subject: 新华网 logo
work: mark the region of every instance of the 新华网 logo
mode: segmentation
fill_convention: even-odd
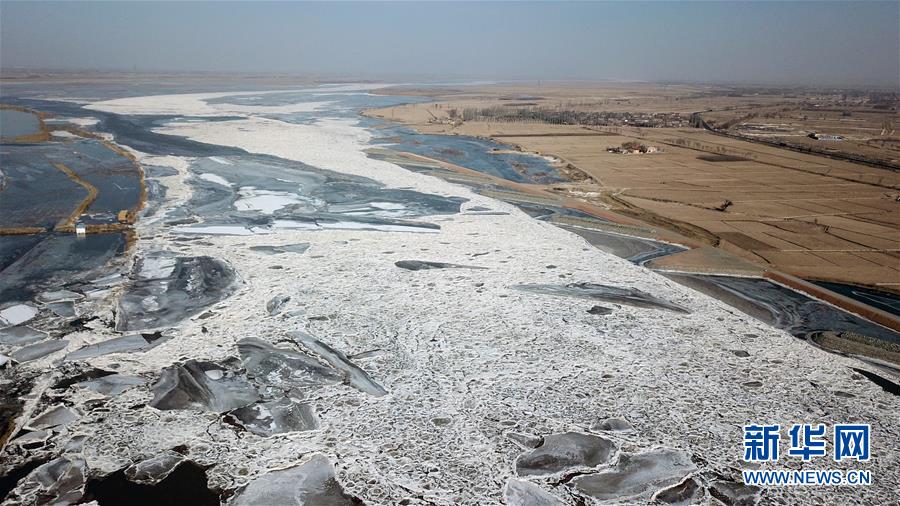
[[[834,462],[850,461],[867,462],[871,459],[870,425],[866,424],[835,424],[830,434],[825,424],[795,424],[785,428],[787,437],[783,439],[782,426],[778,424],[756,424],[744,426],[743,439],[743,461],[755,463],[776,462],[781,458],[782,441],[786,441],[786,454],[788,458],[795,458],[805,462],[812,462],[815,458],[826,457],[830,453]],[[744,482],[749,485],[871,485],[871,473],[867,470],[841,470],[837,469],[811,470],[743,470]]]

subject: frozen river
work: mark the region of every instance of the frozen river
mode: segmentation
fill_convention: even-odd
[[[122,266],[58,286],[42,286],[16,305],[0,332],[1,353],[15,361],[4,368],[5,403],[18,408],[0,463],[2,474],[16,477],[3,493],[10,504],[28,504],[47,496],[65,503],[93,500],[109,505],[133,496],[162,497],[170,490],[203,504],[543,504],[702,502],[712,497],[732,505],[758,502],[871,504],[889,502],[899,485],[900,463],[890,441],[900,440],[895,397],[857,372],[861,362],[811,347],[787,333],[637,264],[674,248],[650,242],[609,246],[626,259],[594,247],[584,237],[528,214],[522,208],[366,154],[374,143],[397,146],[521,181],[552,181],[557,177],[544,159],[525,154],[492,154],[491,143],[465,139],[430,139],[407,132],[380,129],[358,115],[360,108],[406,100],[372,95],[374,86],[340,85],[287,90],[161,92],[73,102],[20,98],[21,105],[39,106],[126,149],[142,166],[148,198]],[[740,484],[742,425],[758,421],[782,424],[857,421],[872,424],[874,460],[865,466],[880,478],[870,488],[751,488]]]

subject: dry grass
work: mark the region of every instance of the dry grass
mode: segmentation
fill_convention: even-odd
[[[695,128],[633,128],[625,126],[600,127],[479,121],[451,122],[447,110],[473,106],[492,106],[513,100],[546,103],[584,104],[584,108],[605,107],[616,110],[685,112],[720,108],[747,106],[748,98],[711,96],[700,88],[638,86],[634,87],[540,87],[507,87],[455,90],[439,97],[441,102],[387,108],[367,112],[370,116],[401,121],[424,133],[454,133],[492,138],[523,150],[558,157],[572,171],[581,171],[589,177],[575,177],[570,185],[554,185],[557,191],[629,216],[719,248],[765,268],[775,268],[799,277],[862,284],[900,292],[900,176],[897,172],[720,136]],[[661,148],[661,153],[638,155],[609,154],[606,149],[634,140]],[[753,97],[758,107],[782,108],[810,100],[810,96],[770,96]]]

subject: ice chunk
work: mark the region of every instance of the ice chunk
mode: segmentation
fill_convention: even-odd
[[[318,420],[310,404],[306,403],[296,403],[286,397],[277,400],[254,404],[232,411],[231,414],[243,427],[257,435],[266,436],[288,432],[312,430],[318,428]]]
[[[152,252],[136,262],[135,279],[118,303],[116,330],[134,330],[158,328],[174,325],[186,317],[194,315],[210,304],[220,301],[232,293],[237,278],[233,270],[223,262],[207,256],[193,257],[180,257],[168,252]]]
[[[518,446],[523,449],[532,449],[536,448],[542,444],[544,438],[530,434],[526,434],[514,432],[510,432],[506,434],[507,438]]]
[[[134,334],[115,338],[95,344],[87,345],[77,350],[66,355],[65,360],[70,361],[81,360],[114,353],[118,353],[140,351],[144,351],[152,348],[167,340],[163,337],[147,339],[140,334]]]
[[[85,479],[87,468],[85,461],[79,458],[59,457],[36,468],[24,479],[20,487],[23,496],[34,494],[34,502],[43,504],[62,505],[77,503],[82,497],[84,493]],[[40,501],[36,501],[39,496]]]
[[[19,446],[28,445],[45,442],[53,434],[49,431],[45,430],[37,430],[28,432],[10,441],[10,444]]]
[[[567,296],[598,300],[629,305],[637,307],[665,309],[680,313],[690,313],[687,309],[675,304],[634,288],[626,288],[590,283],[571,283],[566,285],[532,284],[518,285],[514,287],[519,290],[542,294]]]
[[[294,388],[304,389],[321,386],[327,384],[339,383],[343,378],[339,371],[323,364],[314,358],[302,352],[281,348],[277,348],[266,342],[255,338],[246,338],[236,343],[248,376],[255,381],[276,391],[282,391]]]
[[[33,319],[38,313],[38,309],[33,306],[26,304],[15,304],[0,310],[0,327],[19,325]]]
[[[362,501],[345,493],[335,476],[333,466],[326,456],[315,453],[308,461],[298,466],[282,470],[272,471],[257,478],[251,482],[241,491],[237,493],[231,503],[232,506],[258,505],[316,505],[326,506],[363,505]]]
[[[231,187],[231,184],[224,178],[216,174],[208,173],[203,173],[198,175],[199,178],[219,185],[227,187]]]
[[[562,506],[566,504],[537,485],[527,481],[518,479],[511,479],[507,481],[505,489],[505,497],[507,506]]]
[[[610,314],[614,311],[612,309],[607,307],[598,305],[593,305],[587,312],[593,315],[605,315]]]
[[[334,349],[305,332],[297,331],[287,333],[292,337],[298,341],[298,343],[318,355],[335,368],[343,372],[346,376],[349,383],[358,389],[371,395],[378,396],[384,396],[387,392],[382,386],[377,383],[363,370],[350,361],[343,353]]]
[[[152,485],[158,483],[168,477],[176,467],[186,460],[184,456],[173,451],[167,451],[143,461],[137,463],[125,469],[125,475],[130,481],[140,484]]]
[[[600,500],[638,500],[643,497],[647,497],[655,491],[678,483],[687,475],[697,469],[685,451],[666,448],[658,448],[643,453],[633,454],[621,454],[614,468],[597,473],[576,477],[571,482],[579,492]]]
[[[146,383],[145,379],[139,377],[120,374],[113,374],[90,380],[76,383],[77,386],[83,387],[100,394],[108,396],[115,396],[120,394],[128,389],[138,385],[142,385]]]
[[[46,307],[58,316],[66,318],[76,317],[77,315],[73,301],[61,301],[59,302],[54,302],[46,304]]]
[[[0,344],[15,346],[20,346],[30,344],[48,338],[48,333],[40,331],[27,326],[15,326],[0,330]]]
[[[759,502],[761,489],[757,487],[728,480],[716,479],[708,484],[708,490],[711,496],[717,499],[727,506],[754,506]]]
[[[31,420],[27,425],[33,429],[40,430],[66,425],[79,419],[80,415],[66,407],[60,405],[47,410],[37,417]]]
[[[607,418],[599,421],[589,428],[593,431],[612,431],[625,432],[632,431],[633,429],[632,425],[627,421],[621,418]]]
[[[55,302],[76,301],[82,299],[84,295],[68,290],[60,290],[56,291],[43,292],[36,297],[38,301],[45,304]]]
[[[272,255],[284,253],[294,253],[301,254],[307,251],[310,246],[310,243],[299,243],[295,244],[290,244],[278,246],[263,245],[257,246],[250,246],[250,250]]]
[[[615,444],[603,437],[575,432],[567,432],[545,436],[541,445],[534,449],[519,456],[515,463],[516,471],[520,476],[547,475],[559,473],[577,469],[590,468],[606,463],[611,459],[616,450]]]
[[[245,406],[257,401],[259,397],[255,388],[241,375],[232,373],[215,381],[206,374],[206,370],[220,370],[221,366],[208,362],[192,361],[179,365],[174,365],[163,369],[160,379],[152,387],[154,396],[149,405],[161,410],[188,409],[197,409],[218,412],[224,412]]]
[[[22,363],[38,359],[63,349],[67,347],[69,341],[65,340],[51,340],[53,339],[22,347],[11,354],[11,358],[17,362]]]
[[[291,300],[290,296],[283,294],[278,294],[268,301],[266,305],[266,309],[270,315],[275,315],[279,313],[285,305]]]
[[[652,497],[651,502],[655,504],[664,504],[680,506],[688,506],[693,504],[697,504],[704,495],[704,488],[692,477],[688,477],[676,484],[658,491]]]

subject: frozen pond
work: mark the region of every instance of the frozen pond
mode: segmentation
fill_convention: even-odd
[[[34,134],[40,132],[40,124],[37,116],[31,113],[12,109],[0,109],[0,137],[5,138],[14,138]]]

